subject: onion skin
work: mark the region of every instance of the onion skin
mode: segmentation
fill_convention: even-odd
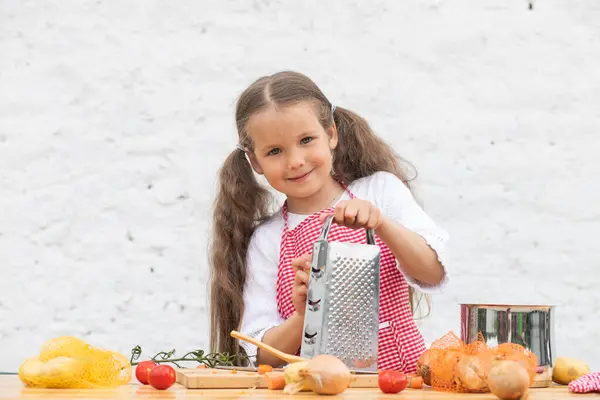
[[[455,375],[459,388],[465,388],[470,392],[488,392],[488,387],[486,380],[487,374],[489,369],[481,356],[462,355],[455,367]]]
[[[352,374],[346,365],[340,360],[334,356],[322,354],[315,357],[308,362],[305,368],[299,370],[299,375],[306,379],[306,381],[313,392],[323,395],[336,395],[342,393],[349,387],[352,380]]]
[[[520,363],[513,361],[505,360],[496,362],[488,374],[487,381],[490,391],[501,400],[514,400],[525,399],[528,394],[530,383],[529,375],[526,369]]]
[[[300,374],[301,370],[305,369],[308,364],[308,361],[303,361],[301,362],[296,362],[290,364],[284,368],[284,375],[286,386],[289,385],[288,390],[290,395],[298,391],[311,391],[304,379]]]
[[[423,378],[423,381],[426,385],[431,386],[431,380],[430,357],[430,350],[425,350],[427,351],[423,352],[417,361],[416,366],[417,374]]]
[[[284,388],[284,393],[289,394],[294,394],[301,391],[310,391],[310,388],[304,377],[300,376],[300,371],[306,368],[308,361],[304,361],[300,362],[296,362],[288,364],[284,369],[284,379],[286,384]]]

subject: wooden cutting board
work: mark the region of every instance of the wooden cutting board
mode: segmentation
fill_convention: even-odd
[[[180,384],[189,389],[227,389],[238,388],[242,389],[257,388],[268,388],[264,376],[253,371],[235,370],[218,369],[202,368],[200,369],[176,369],[177,381]],[[356,374],[356,379],[351,383],[350,387],[355,388],[378,388],[378,374]]]

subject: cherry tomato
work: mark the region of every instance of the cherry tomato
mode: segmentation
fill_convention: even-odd
[[[176,380],[176,372],[171,366],[167,365],[158,365],[151,370],[148,377],[150,385],[156,389],[160,390],[164,390],[170,388]]]
[[[155,362],[151,361],[141,361],[137,366],[135,372],[136,377],[139,382],[145,385],[149,383],[148,380],[148,375],[152,368],[153,368],[157,365]]]
[[[406,375],[401,371],[389,370],[379,371],[378,378],[378,385],[382,392],[387,393],[398,393],[406,388],[408,384],[408,379]]]

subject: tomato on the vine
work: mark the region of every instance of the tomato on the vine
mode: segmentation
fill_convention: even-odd
[[[158,365],[153,361],[148,360],[150,361],[143,361],[138,364],[136,368],[135,373],[137,380],[141,383],[145,385],[149,383],[148,379],[148,375],[151,370]]]
[[[403,372],[394,370],[384,370],[379,372],[378,377],[378,385],[381,391],[385,393],[398,393],[406,388],[408,384],[408,378]]]
[[[156,389],[163,390],[167,389],[175,383],[176,379],[176,372],[171,366],[167,365],[158,365],[151,370],[148,376],[149,384]]]

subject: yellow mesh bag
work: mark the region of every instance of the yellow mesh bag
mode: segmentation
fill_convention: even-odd
[[[50,340],[42,345],[38,357],[28,358],[21,365],[19,369],[19,378],[27,387],[50,388],[107,388],[116,387],[130,382],[132,375],[132,368],[127,358],[122,354],[108,350],[96,348],[77,338],[69,336],[63,336]]]
[[[479,334],[477,340],[469,344],[463,342],[452,331],[433,342],[429,350],[429,368],[431,379],[431,385],[434,390],[461,393],[478,393],[490,392],[487,383],[487,376],[496,361],[503,360],[513,360],[524,366],[530,377],[530,385],[534,381],[537,371],[537,360],[534,353],[517,344],[511,343],[504,343],[494,347],[487,347],[483,335]]]

